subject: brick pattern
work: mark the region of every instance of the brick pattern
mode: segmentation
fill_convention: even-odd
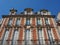
[[[22,43],[23,39],[23,37],[24,33],[23,35],[24,31],[23,28],[20,28],[19,31],[19,36],[18,40],[19,40],[18,44],[22,45],[23,41]],[[22,18],[21,23],[22,27],[24,24],[24,18]]]
[[[43,28],[44,36],[46,45],[47,44],[49,43],[48,40],[48,36],[46,28]],[[45,26],[45,21],[43,17],[42,20],[43,24],[42,22],[43,26]]]
[[[37,35],[36,28],[33,28],[32,33],[33,43],[34,44],[32,45],[37,44],[37,40],[36,42],[37,38]],[[32,18],[32,25],[35,26],[36,22],[35,18]]]
[[[0,30],[0,40],[3,39],[1,38],[5,31],[5,30],[4,26],[8,24],[7,23],[9,19],[5,18],[4,20],[3,18],[3,22],[1,27],[0,28],[1,32]]]

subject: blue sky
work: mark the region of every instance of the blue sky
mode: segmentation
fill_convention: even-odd
[[[18,13],[19,13],[23,11],[24,11],[25,8],[33,8],[34,10],[34,12],[36,12],[42,9],[48,9],[52,14],[53,15],[57,15],[58,13],[59,11],[60,13],[60,0],[0,0],[0,17],[1,19],[3,14],[4,15],[5,13],[5,15],[9,14],[9,10],[12,8],[14,8],[18,10],[17,14]]]

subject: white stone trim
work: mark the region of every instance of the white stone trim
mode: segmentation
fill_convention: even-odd
[[[24,14],[27,15],[27,11],[24,11]]]
[[[50,21],[48,17],[48,22],[50,25]]]
[[[32,22],[32,21],[31,17],[30,20],[30,26]]]
[[[42,34],[44,42],[45,45],[45,43],[44,32],[42,27]]]
[[[40,18],[41,26],[42,24],[42,18]]]

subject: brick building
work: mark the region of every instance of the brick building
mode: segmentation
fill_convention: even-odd
[[[0,45],[56,45],[54,44],[59,45],[60,43],[60,37],[59,33],[60,33],[58,30],[59,30],[58,27],[59,27],[58,24],[59,26],[58,22],[59,22],[58,20],[56,25],[55,16],[54,15],[50,15],[52,14],[47,10],[44,9],[39,11],[35,13],[34,14],[34,10],[30,8],[23,9],[25,10],[19,14],[15,13],[18,11],[13,8],[9,11],[11,12],[7,15],[2,15],[2,20],[0,22]]]

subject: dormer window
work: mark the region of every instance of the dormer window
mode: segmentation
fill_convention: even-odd
[[[24,14],[27,15],[32,15],[33,13],[33,9],[29,8],[25,8],[27,9],[24,9]]]
[[[16,11],[13,7],[10,11],[10,15],[15,15],[17,11],[17,9]]]
[[[40,14],[40,11],[38,11],[37,14]]]
[[[24,14],[27,15],[32,15],[34,13],[32,11],[30,12],[25,11]]]
[[[41,12],[41,15],[48,15],[48,10],[42,9],[44,10],[39,11]]]

